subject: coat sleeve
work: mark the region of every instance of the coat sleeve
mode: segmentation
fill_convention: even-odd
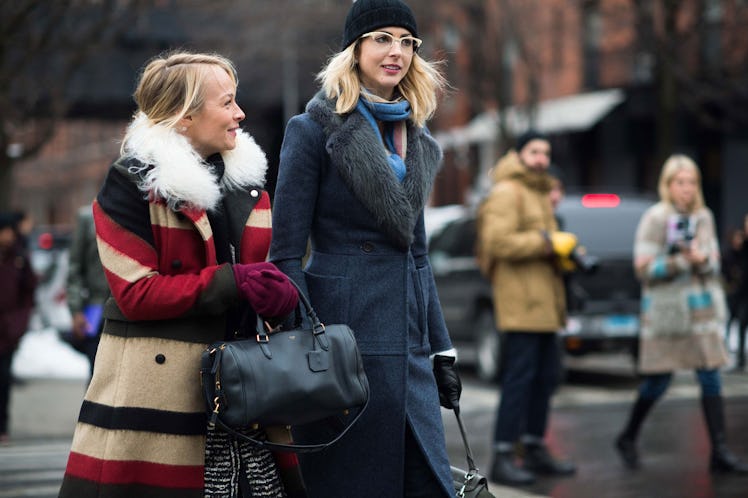
[[[480,255],[494,259],[511,260],[515,261],[542,258],[546,257],[547,245],[540,230],[520,230],[520,206],[521,201],[519,187],[515,187],[506,182],[501,182],[494,187],[488,197],[479,208],[479,233]]]
[[[325,153],[324,136],[320,127],[305,114],[292,118],[288,123],[281,149],[278,176],[275,193],[273,211],[273,237],[270,250],[270,260],[299,285],[308,297],[306,284],[302,270],[302,263],[306,254],[318,195],[320,171]]]
[[[230,265],[217,265],[207,266],[194,273],[169,274],[161,271],[158,251],[155,245],[149,213],[149,205],[134,182],[113,167],[109,173],[93,207],[99,253],[112,294],[123,314],[131,320],[156,320],[176,318],[191,314],[219,314],[238,300],[238,293]]]

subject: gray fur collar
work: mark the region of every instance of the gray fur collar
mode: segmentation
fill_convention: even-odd
[[[139,189],[164,200],[173,210],[185,203],[200,209],[213,209],[222,197],[221,189],[230,191],[249,186],[262,188],[265,183],[267,161],[264,153],[249,134],[241,130],[237,131],[236,148],[221,154],[225,167],[224,175],[219,181],[212,169],[199,155],[190,144],[186,137],[171,128],[151,123],[143,113],[138,113],[128,128],[128,136],[124,152],[124,159],[135,158],[143,167],[129,167],[131,174],[140,174]]]
[[[360,113],[355,112],[342,116],[335,113],[334,102],[318,94],[308,104],[306,110],[313,119],[323,127],[327,139],[326,148],[332,163],[353,193],[373,215],[375,220],[390,237],[401,246],[406,247],[412,243],[415,225],[427,201],[436,174],[441,164],[442,152],[436,141],[425,130],[408,123],[407,134],[406,175],[402,183],[398,181],[388,162],[385,151],[371,126]]]

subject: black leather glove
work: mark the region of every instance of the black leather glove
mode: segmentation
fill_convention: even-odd
[[[440,405],[448,409],[459,409],[459,401],[462,388],[461,381],[456,368],[455,363],[456,358],[451,356],[435,355],[433,361],[433,370],[439,393]]]

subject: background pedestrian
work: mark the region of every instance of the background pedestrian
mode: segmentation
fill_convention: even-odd
[[[555,475],[572,475],[576,469],[572,463],[558,460],[552,457],[544,441],[550,409],[550,399],[559,382],[561,367],[557,332],[566,325],[566,300],[560,259],[566,259],[577,244],[574,234],[559,231],[550,195],[554,180],[547,170],[550,164],[551,144],[545,136],[534,130],[528,130],[517,139],[516,147],[500,159],[492,174],[496,183],[479,209],[478,230],[480,260],[484,272],[491,281],[497,326],[503,335],[501,394],[493,440],[493,459],[490,476],[496,482],[513,485],[534,483],[536,473]],[[523,457],[523,468],[516,464],[516,449],[520,449]]]
[[[739,372],[745,371],[746,361],[746,334],[748,330],[748,213],[744,217],[743,226],[740,231],[742,240],[737,251],[735,253],[737,270],[737,279],[732,297],[731,309],[731,313],[738,325],[738,340],[737,349],[735,355],[736,358],[734,371]]]
[[[13,381],[12,372],[13,357],[22,336],[26,333],[34,302],[34,293],[37,282],[36,277],[31,267],[27,252],[20,237],[17,224],[18,218],[14,213],[4,212],[0,214],[0,443],[8,442],[10,393]]]
[[[93,374],[94,362],[103,323],[103,305],[110,294],[108,285],[99,256],[96,240],[96,233],[91,206],[83,206],[78,212],[69,253],[69,265],[66,289],[67,302],[72,318],[72,335],[71,342],[76,349],[87,356],[91,375]]]
[[[667,390],[674,371],[685,368],[694,369],[701,388],[701,402],[712,446],[710,470],[722,472],[748,472],[748,466],[732,454],[727,447],[719,368],[728,362],[722,335],[725,319],[725,302],[720,280],[720,253],[712,212],[704,205],[699,168],[688,156],[672,155],[663,165],[658,188],[660,201],[644,213],[637,228],[634,247],[634,269],[642,284],[642,323],[639,346],[639,370],[644,376],[626,425],[615,443],[623,462],[632,469],[639,466],[639,458],[636,442],[641,425],[655,403]]]
[[[370,383],[371,397],[367,410],[345,438],[323,453],[301,456],[302,471],[312,497],[445,497],[454,495],[439,404],[452,408],[458,404],[461,386],[454,365],[455,355],[441,312],[427,250],[423,213],[441,158],[441,150],[424,125],[436,108],[437,92],[445,83],[435,66],[420,57],[416,20],[410,8],[399,0],[357,0],[350,9],[345,22],[342,48],[321,71],[322,91],[307,104],[306,112],[289,120],[282,148],[274,209],[271,260],[303,287],[323,322],[348,323],[356,335]],[[294,432],[296,438],[317,440],[330,429],[320,423]],[[301,268],[310,238],[312,251],[305,268]]]

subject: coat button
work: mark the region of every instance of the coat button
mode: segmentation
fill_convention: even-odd
[[[367,241],[362,244],[361,248],[364,252],[369,253],[373,251],[374,249],[374,244],[368,241]]]
[[[155,359],[156,363],[161,364],[165,363],[166,360],[165,355],[161,354],[157,354],[155,357]]]
[[[181,260],[177,259],[176,259],[171,262],[171,267],[174,269],[178,269],[182,267],[182,263]]]
[[[250,192],[250,196],[254,198],[258,197],[259,196],[259,192],[255,189],[252,189]]]

